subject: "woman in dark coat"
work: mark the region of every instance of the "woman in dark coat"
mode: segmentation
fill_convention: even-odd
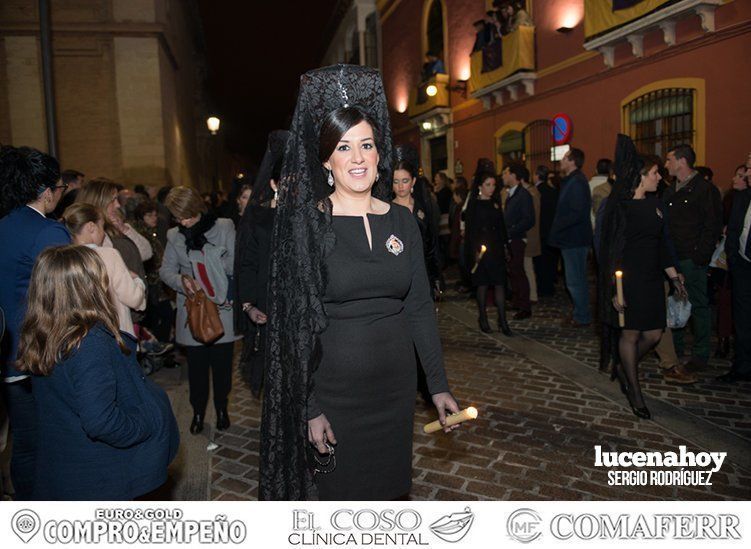
[[[486,173],[477,178],[480,185],[472,190],[465,215],[465,252],[471,273],[472,284],[477,288],[478,318],[480,329],[486,333],[491,332],[486,310],[489,287],[493,285],[495,302],[498,310],[498,330],[508,336],[513,335],[506,320],[505,303],[505,289],[507,273],[506,264],[508,237],[495,176],[491,173]]]
[[[179,440],[176,422],[168,399],[163,390],[144,377],[136,360],[136,341],[118,330],[118,316],[110,297],[105,266],[94,251],[84,246],[48,248],[40,255],[32,273],[27,313],[22,329],[18,362],[24,371],[35,375],[33,385],[39,421],[34,500],[129,500],[153,491],[166,481],[168,466],[176,454]]]
[[[271,241],[276,210],[278,186],[283,155],[289,132],[282,130],[276,130],[269,135],[267,149],[254,185],[250,201],[238,225],[236,259],[237,286],[238,332],[245,334],[243,352],[240,363],[243,375],[250,386],[252,393],[256,398],[260,397],[263,381],[267,315],[268,310],[267,299],[269,265],[271,249]]]
[[[438,249],[438,239],[434,231],[431,221],[433,217],[432,203],[428,195],[428,191],[421,183],[417,175],[418,164],[416,151],[409,146],[398,146],[396,150],[396,162],[394,167],[393,188],[394,197],[392,203],[408,208],[416,219],[422,238],[425,264],[434,299],[440,297],[440,273]]]
[[[666,232],[662,203],[655,195],[661,177],[659,173],[659,159],[638,156],[632,141],[627,136],[619,135],[616,153],[616,182],[605,206],[599,258],[600,270],[600,316],[603,321],[618,327],[617,312],[624,312],[625,320],[618,343],[620,362],[613,367],[613,377],[617,376],[633,412],[637,417],[648,419],[652,417],[645,404],[638,378],[638,364],[641,358],[658,343],[666,326],[666,311],[664,295],[664,275],[668,276],[677,294],[684,299],[687,295],[681,277],[677,271]],[[622,272],[624,303],[618,303],[615,274],[618,270]]]

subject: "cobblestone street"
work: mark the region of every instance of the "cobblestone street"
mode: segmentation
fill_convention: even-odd
[[[473,405],[480,411],[479,419],[451,434],[423,435],[421,425],[435,419],[433,410],[418,395],[414,442],[414,481],[411,498],[416,500],[543,499],[749,499],[751,495],[751,472],[746,461],[751,445],[749,438],[749,384],[730,386],[713,382],[714,376],[727,368],[727,361],[713,361],[706,372],[700,372],[701,382],[693,386],[674,386],[663,381],[653,357],[646,362],[646,392],[654,421],[639,420],[631,412],[616,383],[611,383],[607,374],[597,371],[597,340],[593,331],[560,328],[560,320],[569,309],[563,293],[538,304],[531,319],[511,324],[517,335],[508,339],[498,333],[486,335],[477,330],[475,301],[449,291],[438,315],[447,369],[453,392],[462,407]],[[233,425],[226,433],[213,435],[212,428],[197,438],[183,432],[183,451],[191,454],[178,462],[189,465],[190,474],[181,473],[182,482],[205,483],[191,497],[224,500],[257,499],[259,431],[261,407],[236,371],[230,409]],[[681,444],[693,451],[728,451],[728,456],[720,471],[712,476],[712,486],[698,487],[662,486],[608,486],[607,469],[594,466],[594,445],[603,445],[603,451],[677,451]],[[190,411],[176,411],[181,428],[187,430]],[[208,436],[219,446],[207,452]]]

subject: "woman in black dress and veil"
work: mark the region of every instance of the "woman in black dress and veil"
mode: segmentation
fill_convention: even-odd
[[[611,377],[617,378],[633,412],[638,417],[650,420],[651,414],[644,401],[638,377],[638,364],[641,358],[658,343],[666,325],[666,312],[664,292],[664,276],[668,276],[675,292],[682,298],[687,298],[682,276],[678,273],[665,226],[663,204],[655,195],[661,177],[659,173],[660,158],[639,156],[631,139],[619,134],[615,154],[615,170],[616,180],[605,207],[600,245],[600,318],[612,326],[619,326],[618,312],[624,312],[625,320],[618,342],[620,361],[613,366]],[[615,271],[622,271],[624,304],[617,302]]]
[[[489,287],[493,287],[495,303],[498,311],[498,330],[507,336],[513,335],[507,323],[505,307],[506,263],[508,239],[504,216],[500,204],[500,195],[495,175],[489,172],[479,174],[476,178],[476,186],[471,190],[465,215],[465,246],[466,262],[471,273],[471,280],[476,289],[476,295],[478,307],[478,322],[481,330],[486,333],[491,332],[486,310],[488,299]]]
[[[245,335],[240,366],[243,377],[248,384],[254,397],[259,398],[263,381],[267,315],[267,298],[270,249],[277,199],[277,182],[280,178],[283,155],[289,132],[282,130],[275,130],[269,134],[267,148],[257,175],[250,200],[239,222],[236,241],[235,268],[238,297],[235,301],[236,325],[239,332]]]
[[[438,252],[438,236],[435,232],[432,220],[434,215],[432,202],[424,185],[425,178],[418,178],[419,162],[417,152],[414,148],[408,145],[400,145],[395,148],[395,158],[393,182],[393,196],[392,203],[407,207],[413,214],[420,230],[423,242],[425,264],[434,300],[440,296],[440,270]]]
[[[416,382],[414,347],[418,352],[440,420],[444,423],[447,412],[457,412],[459,407],[449,392],[418,227],[410,211],[387,204],[391,183],[391,139],[386,100],[378,71],[365,67],[341,65],[310,71],[303,76],[282,170],[271,257],[266,385],[262,421],[260,499],[390,500],[406,495],[411,485],[412,440]]]

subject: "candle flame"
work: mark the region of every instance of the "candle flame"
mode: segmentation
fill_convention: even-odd
[[[468,416],[472,418],[473,419],[477,418],[478,414],[478,412],[476,408],[474,407],[468,407],[467,410]]]
[[[619,270],[615,272],[615,276],[619,278],[623,276],[623,272]]]
[[[487,250],[486,246],[484,245],[481,246],[481,251],[484,252]]]

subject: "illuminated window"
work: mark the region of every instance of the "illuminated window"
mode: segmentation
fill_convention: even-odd
[[[696,129],[694,125],[694,107],[696,90],[689,88],[666,88],[647,93],[624,105],[623,119],[625,123],[625,133],[632,138],[638,151],[645,154],[652,154],[664,157],[673,146],[680,144],[689,144],[696,147]]]

